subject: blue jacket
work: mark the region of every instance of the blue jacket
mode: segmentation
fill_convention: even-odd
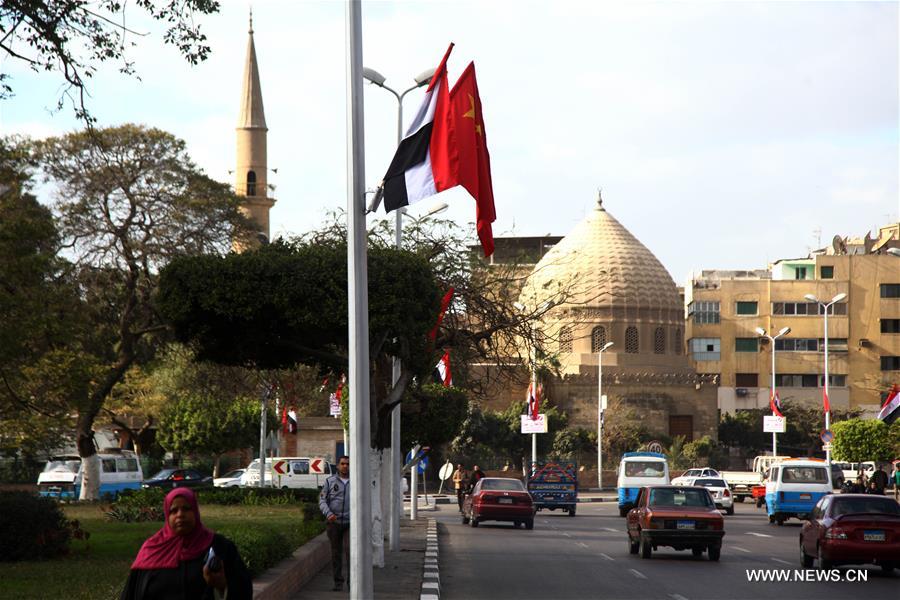
[[[332,475],[326,479],[325,483],[321,491],[319,505],[320,509],[327,519],[330,515],[334,515],[338,516],[337,523],[350,525],[350,481],[344,484],[338,475]]]

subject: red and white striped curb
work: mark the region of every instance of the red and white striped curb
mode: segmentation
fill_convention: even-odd
[[[440,596],[440,587],[438,553],[438,533],[436,519],[428,519],[426,538],[426,548],[423,570],[423,580],[420,597],[420,600],[439,600]]]

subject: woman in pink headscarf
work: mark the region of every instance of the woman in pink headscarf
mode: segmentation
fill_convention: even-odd
[[[164,504],[165,522],[164,527],[144,542],[131,568],[130,574],[119,600],[181,600],[190,599],[213,600],[242,600],[252,598],[252,585],[249,574],[234,544],[226,538],[207,529],[201,522],[196,495],[189,488],[175,488],[166,496]]]

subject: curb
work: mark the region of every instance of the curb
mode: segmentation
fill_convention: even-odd
[[[426,533],[426,548],[423,566],[423,581],[420,596],[420,600],[439,600],[440,596],[440,587],[438,553],[438,533],[436,520],[429,517]]]
[[[325,533],[323,532],[300,547],[291,555],[263,573],[253,581],[253,597],[259,600],[278,599],[292,596],[299,592],[303,586],[315,577],[330,561],[330,544]]]

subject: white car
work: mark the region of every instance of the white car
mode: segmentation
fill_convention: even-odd
[[[232,471],[231,471],[220,477],[214,478],[213,483],[214,487],[238,487],[240,484],[240,480],[246,469],[237,469]]]
[[[726,481],[722,478],[704,477],[694,479],[693,486],[707,488],[714,500],[716,507],[721,510],[725,510],[728,515],[734,515],[734,502],[733,495]]]
[[[682,475],[671,480],[671,485],[682,486],[687,486],[694,485],[694,480],[700,477],[722,477],[717,470],[710,468],[692,468],[685,471]]]

